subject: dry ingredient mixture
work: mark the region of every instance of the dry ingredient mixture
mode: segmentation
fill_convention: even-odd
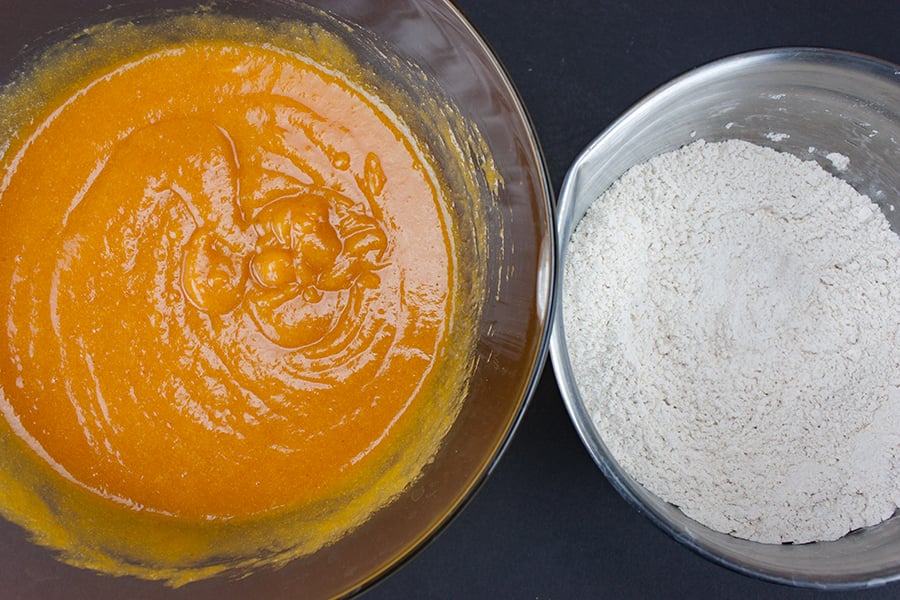
[[[611,454],[642,485],[704,525],[742,538],[769,543],[831,540],[890,517],[900,503],[900,242],[876,204],[814,163],[739,140],[717,143],[697,142],[632,168],[593,204],[573,235],[565,269],[563,301],[566,337],[578,387]]]

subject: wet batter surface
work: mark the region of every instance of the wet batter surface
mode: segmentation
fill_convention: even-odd
[[[127,511],[198,523],[240,520],[326,502],[391,478],[382,494],[352,508],[360,519],[401,489],[433,452],[444,423],[422,436],[424,446],[404,452],[425,411],[451,421],[464,367],[460,361],[438,379],[458,303],[456,240],[444,193],[426,154],[387,105],[349,79],[306,56],[263,43],[208,39],[161,47],[108,66],[67,88],[30,127],[20,130],[0,162],[0,321],[5,325],[0,358],[1,409],[12,432],[61,479]],[[29,514],[30,508],[7,501],[5,513]],[[338,529],[352,527],[353,518],[342,517]]]
[[[0,201],[3,298],[8,343],[1,372],[10,415],[67,476],[111,498],[151,510],[192,517],[241,515],[312,499],[367,456],[406,409],[436,357],[449,311],[451,247],[433,186],[409,144],[375,107],[342,83],[285,54],[253,47],[199,44],[145,56],[91,82],[49,118],[10,162]]]

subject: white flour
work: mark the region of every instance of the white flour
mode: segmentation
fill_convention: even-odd
[[[631,169],[592,206],[573,236],[565,268],[563,308],[567,343],[578,387],[609,450],[623,468],[654,493],[711,528],[743,538],[772,543],[837,539],[852,529],[884,521],[900,503],[900,240],[875,204],[813,163],[734,139],[716,145],[700,141]]]

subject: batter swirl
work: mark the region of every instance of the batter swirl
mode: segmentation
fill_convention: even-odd
[[[393,452],[389,435],[417,401],[441,353],[453,311],[455,278],[453,238],[439,188],[414,141],[384,106],[348,81],[291,54],[259,46],[200,42],[143,56],[99,76],[76,91],[33,132],[6,166],[0,194],[1,256],[16,258],[0,262],[0,302],[8,347],[0,359],[5,414],[18,433],[60,473],[81,486],[136,509],[199,519],[233,518],[312,502],[342,489]]]

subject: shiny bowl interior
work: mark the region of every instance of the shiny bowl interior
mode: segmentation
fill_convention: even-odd
[[[56,562],[50,552],[31,543],[25,530],[0,519],[0,558],[6,567],[0,581],[4,597],[49,598],[312,598],[353,595],[400,565],[451,520],[489,474],[510,439],[537,384],[548,346],[555,246],[547,172],[533,130],[519,98],[495,57],[466,20],[448,1],[394,0],[379,3],[350,1],[309,3],[347,24],[351,39],[357,35],[391,55],[416,65],[480,131],[490,149],[496,171],[503,183],[496,195],[483,195],[486,233],[483,252],[487,277],[482,314],[478,322],[473,376],[460,413],[435,457],[418,479],[397,498],[349,535],[309,556],[296,559],[280,569],[263,570],[239,579],[209,579],[174,589],[155,582],[102,576]],[[0,56],[0,80],[10,75],[14,67],[47,44],[86,25],[165,9],[190,7],[197,3],[180,0],[136,0],[112,7],[102,0],[92,0],[72,5],[59,3],[68,23],[59,23],[60,14],[31,15],[50,32],[65,24],[65,28],[35,40],[28,36],[25,55],[18,53],[20,43]],[[296,17],[301,4],[285,0],[224,0],[213,4],[213,11],[253,18]],[[393,78],[388,61],[384,75]],[[373,58],[372,69],[382,65]]]
[[[568,411],[586,448],[614,487],[637,509],[674,538],[700,554],[737,571],[773,581],[805,587],[839,589],[876,586],[900,578],[900,517],[895,516],[879,525],[853,532],[836,541],[795,545],[771,545],[742,540],[712,530],[685,516],[681,511],[647,491],[619,467],[600,438],[579,394],[567,353],[560,293],[565,286],[563,269],[568,241],[590,204],[630,167],[699,139],[711,142],[737,138],[793,154],[804,160],[813,160],[878,203],[896,233],[900,228],[900,154],[900,67],[857,54],[813,48],[787,48],[754,52],[720,60],[692,71],[655,91],[622,116],[588,146],[569,171],[559,197],[557,223],[558,257],[556,306],[550,352],[555,373]],[[849,158],[849,166],[841,172],[826,156],[834,152]]]

